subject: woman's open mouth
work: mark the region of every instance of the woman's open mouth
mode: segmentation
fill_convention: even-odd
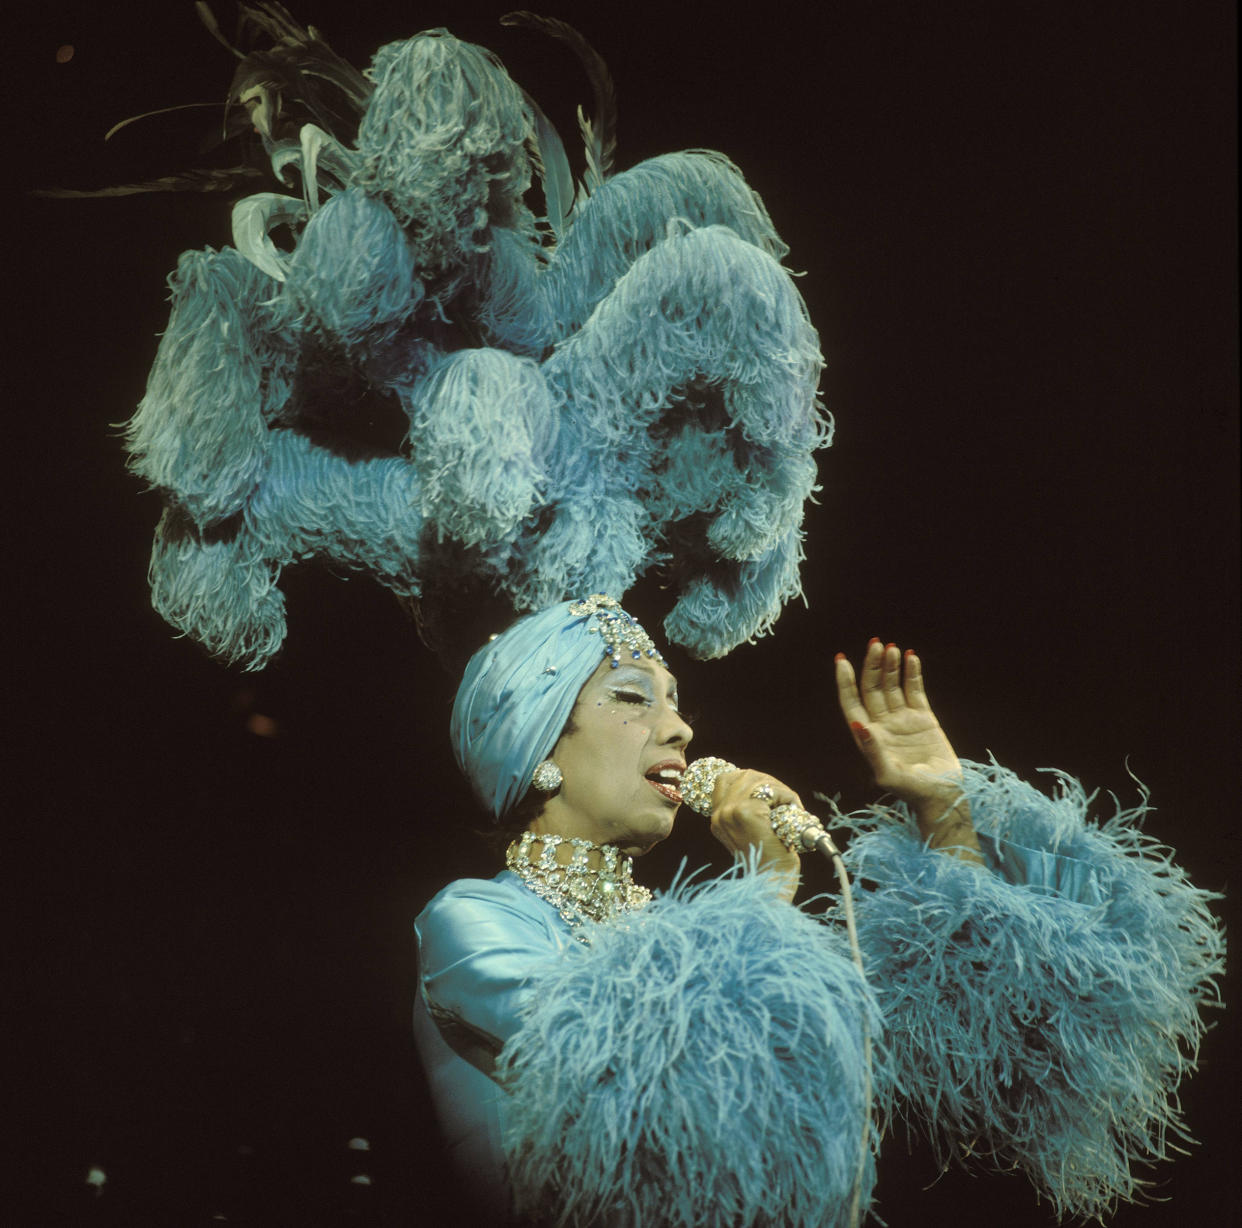
[[[682,805],[683,798],[679,788],[682,769],[678,766],[662,766],[651,770],[645,777],[649,784],[664,797],[675,805]]]
[[[660,793],[676,805],[682,804],[683,800],[682,795],[676,789],[669,785],[659,781],[648,778],[648,782]]]

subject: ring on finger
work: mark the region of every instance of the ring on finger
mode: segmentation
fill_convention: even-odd
[[[750,794],[751,798],[765,802],[770,804],[775,799],[775,792],[771,784],[764,782],[755,787]]]

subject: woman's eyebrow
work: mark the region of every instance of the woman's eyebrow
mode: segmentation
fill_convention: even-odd
[[[613,673],[608,676],[608,681],[616,684],[625,683],[631,683],[640,681],[650,689],[653,689],[653,679],[650,673],[637,666],[628,666],[622,665]]]
[[[636,679],[641,678],[654,692],[655,684],[658,680],[659,671],[653,666],[644,661],[637,662],[626,662],[619,666],[612,676],[613,683],[628,679]],[[666,689],[666,696],[676,697],[679,689],[677,679],[670,674],[667,678]]]

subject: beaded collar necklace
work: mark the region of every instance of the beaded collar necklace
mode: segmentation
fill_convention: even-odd
[[[575,928],[585,921],[606,921],[643,907],[651,900],[651,891],[632,882],[632,859],[613,847],[599,845],[585,839],[536,834],[528,831],[508,846],[505,865],[533,892],[553,905],[567,922]],[[572,847],[572,857],[568,864],[558,863],[556,853],[562,843]],[[599,853],[602,864],[593,867],[589,862],[591,852]]]

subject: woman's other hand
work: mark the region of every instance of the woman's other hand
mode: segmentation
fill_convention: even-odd
[[[951,848],[966,860],[981,861],[978,842],[961,789],[962,772],[958,758],[927,701],[920,659],[911,649],[903,655],[898,646],[873,639],[869,644],[863,662],[860,682],[844,653],[836,655],[836,681],[841,709],[856,743],[870,765],[878,785],[910,804],[923,836],[933,847]]]
[[[800,881],[800,860],[798,855],[786,848],[772,828],[771,812],[775,807],[787,804],[802,805],[799,796],[772,775],[752,770],[741,769],[722,773],[717,778],[712,798],[711,830],[714,837],[736,854],[744,855],[752,848],[759,848],[759,868],[782,876],[782,893],[787,900],[792,900]]]

